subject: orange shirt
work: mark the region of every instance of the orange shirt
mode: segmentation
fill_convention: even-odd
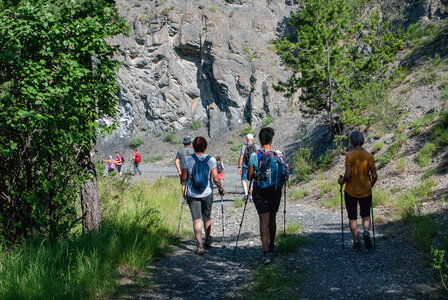
[[[374,159],[373,155],[368,152],[364,150],[354,150],[346,154],[345,166],[351,166],[351,176],[350,180],[346,183],[345,190],[350,196],[357,198],[363,198],[369,196],[371,192],[370,171],[375,168]]]

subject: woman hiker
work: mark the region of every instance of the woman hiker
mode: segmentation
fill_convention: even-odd
[[[370,212],[372,201],[372,189],[377,180],[377,175],[373,155],[366,151],[362,146],[364,142],[364,136],[360,131],[356,130],[349,135],[349,142],[353,145],[354,150],[346,154],[345,163],[345,172],[344,176],[339,178],[338,183],[341,185],[346,184],[344,191],[345,204],[348,215],[350,230],[353,237],[353,250],[361,252],[361,244],[358,237],[357,208],[357,204],[359,203],[362,222],[364,245],[366,249],[372,249],[372,244],[369,231],[370,227]]]
[[[262,190],[254,181],[252,196],[259,218],[260,235],[263,249],[263,264],[271,264],[271,257],[276,249],[274,245],[276,234],[276,215],[280,205],[282,193],[281,187],[273,191]],[[279,157],[286,168],[287,166],[283,153],[272,148],[273,137],[275,133],[273,128],[269,127],[260,129],[259,138],[262,149],[251,155],[248,166],[247,178],[250,180],[254,180],[254,175],[258,175],[259,169],[260,161],[263,156],[259,153],[271,152],[275,152],[275,156]]]
[[[213,181],[218,188],[221,195],[225,194],[218,176],[216,159],[204,153],[207,147],[207,142],[204,137],[198,136],[193,141],[194,154],[189,156],[185,157],[182,167],[181,177],[181,181],[185,181],[188,179],[186,194],[186,198],[192,215],[193,223],[193,229],[197,242],[197,248],[194,252],[198,255],[204,255],[204,248],[210,249],[212,241],[210,234],[211,230],[211,214],[213,199]],[[205,242],[202,241],[202,223],[204,224],[205,234]]]
[[[118,176],[118,177],[122,177],[122,171],[123,159],[119,152],[116,152],[115,164],[117,168]]]
[[[113,160],[112,155],[109,155],[109,159],[107,160],[103,160],[104,163],[107,163],[108,167],[108,174],[109,174],[114,171],[115,171],[115,164]]]

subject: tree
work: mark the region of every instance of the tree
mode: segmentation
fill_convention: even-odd
[[[101,116],[115,116],[118,86],[115,77],[118,62],[112,58],[117,48],[106,43],[105,38],[124,32],[127,27],[123,19],[119,17],[112,1],[98,0],[69,1],[31,0],[26,1],[13,1],[1,4],[0,21],[0,156],[5,168],[0,175],[0,219],[3,229],[0,233],[6,241],[11,241],[37,233],[56,237],[67,232],[75,222],[75,201],[81,199],[83,211],[83,230],[87,231],[97,227],[101,219],[100,215],[95,170],[91,155],[99,130],[106,130],[111,128],[100,128],[97,121]]]

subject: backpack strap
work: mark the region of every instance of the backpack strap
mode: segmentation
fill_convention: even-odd
[[[195,161],[195,163],[198,163],[199,161],[198,156],[197,158],[196,154],[192,154],[191,156]]]

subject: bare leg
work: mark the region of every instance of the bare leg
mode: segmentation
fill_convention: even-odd
[[[358,242],[358,227],[357,220],[349,220],[350,231],[351,231],[353,238],[354,242]]]
[[[368,231],[370,229],[370,225],[371,219],[370,221],[370,216],[363,218],[362,219],[362,226],[364,231]]]
[[[201,219],[197,219],[193,221],[193,228],[196,239],[199,246],[200,247],[202,247],[203,243],[202,242],[202,221]]]
[[[211,228],[211,220],[207,221],[204,222],[205,234],[205,239],[208,240],[209,240],[210,236]]]
[[[248,189],[247,185],[246,180],[242,180],[242,186],[244,191],[244,195],[247,195],[248,193]]]
[[[186,191],[187,187],[186,185],[182,185],[182,195],[186,195]]]
[[[276,231],[276,215],[277,214],[273,213],[271,215],[270,213],[269,226],[269,232],[270,244],[273,245],[274,245],[275,241]]]
[[[263,249],[263,251],[267,253],[269,250],[268,244],[269,234],[269,226],[270,214],[268,213],[262,213],[264,214],[259,214],[260,228],[260,235],[262,243]]]

